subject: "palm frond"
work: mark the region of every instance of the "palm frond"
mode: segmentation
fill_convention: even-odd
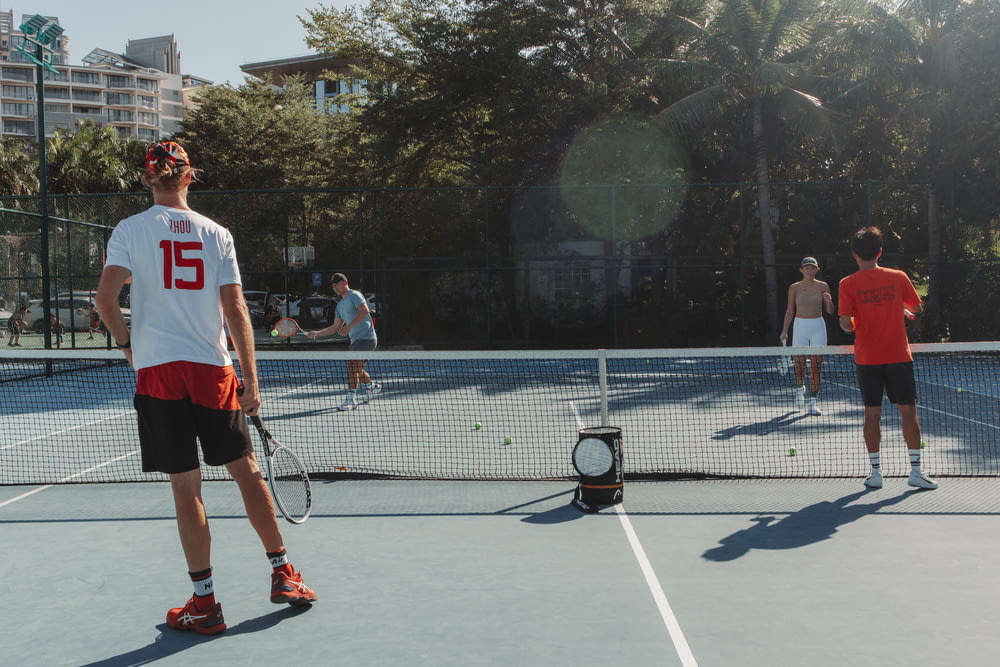
[[[710,115],[738,102],[740,98],[732,87],[724,83],[720,83],[700,90],[672,104],[655,116],[654,121],[657,126],[669,134],[678,134],[704,123]]]

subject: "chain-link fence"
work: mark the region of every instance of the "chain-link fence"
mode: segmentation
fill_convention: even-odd
[[[246,290],[285,297],[285,303],[330,296],[327,279],[334,270],[347,273],[353,287],[375,297],[383,344],[465,348],[542,347],[670,347],[768,344],[767,280],[756,184],[672,184],[517,188],[363,189],[191,192],[189,205],[233,230]],[[941,196],[924,184],[862,182],[854,183],[780,183],[769,186],[771,206],[765,221],[773,233],[780,322],[788,285],[800,278],[798,263],[803,255],[815,256],[835,293],[838,280],[857,269],[849,253],[849,238],[860,226],[877,225],[886,232],[885,265],[905,269],[929,298],[929,313],[914,327],[913,337],[928,341],[993,339],[997,308],[996,213],[966,210],[961,198]],[[52,294],[92,291],[97,285],[107,236],[118,220],[145,209],[152,202],[146,192],[120,195],[50,196],[48,290]],[[43,295],[43,256],[37,198],[0,198],[0,295],[8,305]],[[941,240],[939,257],[927,252],[932,230]],[[848,342],[831,326],[831,342]]]

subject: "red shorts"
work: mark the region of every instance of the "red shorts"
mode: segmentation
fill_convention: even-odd
[[[219,367],[207,364],[178,361],[139,370],[134,404],[137,411],[144,472],[183,473],[199,467],[198,446],[200,440],[204,463],[215,466],[223,465],[250,454],[252,447],[246,420],[237,398],[238,379],[232,366]]]

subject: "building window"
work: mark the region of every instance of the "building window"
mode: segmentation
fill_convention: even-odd
[[[75,83],[85,84],[100,85],[100,74],[96,73],[79,71],[72,71],[72,81]]]
[[[158,115],[154,113],[143,112],[139,112],[138,117],[140,123],[147,125],[151,125],[158,126]]]
[[[43,72],[43,80],[48,81],[63,82],[68,81],[68,75],[66,71],[58,71],[54,73],[46,69]]]
[[[159,80],[153,80],[138,78],[137,81],[137,88],[146,91],[153,92],[157,92],[159,89]]]
[[[73,100],[85,101],[97,103],[100,103],[101,99],[101,91],[97,90],[81,89],[74,89],[72,94]]]
[[[34,81],[32,70],[28,68],[2,67],[2,75],[3,79],[13,81],[30,82]]]
[[[6,103],[6,101],[3,105],[3,114],[6,115],[28,117],[35,117],[35,104]]]
[[[10,120],[5,119],[3,123],[3,134],[13,135],[30,136],[35,134],[35,126],[34,121]]]
[[[45,109],[46,113],[68,113],[70,108],[68,104],[51,103],[45,102]]]
[[[134,118],[133,112],[125,110],[115,109],[107,109],[107,119],[112,122],[133,122]]]
[[[99,115],[102,113],[102,109],[98,107],[88,107],[84,106],[74,105],[71,111],[75,114],[84,115]]]
[[[120,106],[125,105],[131,106],[133,104],[131,95],[124,93],[119,93],[107,92],[105,95],[105,103],[109,105],[116,105]]]
[[[50,88],[46,87],[44,91],[46,99],[69,99],[70,95],[69,90],[65,88]]]
[[[157,110],[159,107],[158,98],[150,96],[139,95],[137,98],[138,102],[138,106],[149,109]]]
[[[108,74],[107,77],[107,88],[133,88],[134,86],[132,78],[128,76],[124,76]]]
[[[29,99],[34,99],[33,88],[22,86],[18,86],[4,85],[2,88],[2,97],[28,100]]]

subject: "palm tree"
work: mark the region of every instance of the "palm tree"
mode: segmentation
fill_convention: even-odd
[[[657,121],[670,133],[677,134],[709,123],[711,119],[723,116],[740,121],[749,131],[752,141],[752,159],[749,164],[757,184],[757,207],[765,275],[768,341],[777,338],[779,309],[775,246],[775,226],[771,219],[770,164],[768,146],[776,143],[781,133],[804,142],[832,135],[832,113],[818,97],[806,91],[816,53],[835,25],[834,6],[821,0],[722,0],[720,11],[701,29],[685,50],[683,59],[664,59],[657,63],[691,93],[658,112]]]
[[[868,20],[858,22],[849,33],[850,40],[845,49],[862,57],[855,58],[855,75],[859,83],[878,97],[880,105],[887,106],[885,126],[907,138],[906,144],[918,147],[924,172],[916,176],[927,181],[927,253],[931,310],[925,319],[928,330],[943,333],[943,300],[936,298],[934,293],[943,286],[942,238],[940,214],[942,188],[947,188],[954,171],[954,156],[966,153],[954,150],[964,140],[957,121],[964,115],[957,93],[962,86],[964,69],[961,41],[969,28],[967,17],[975,8],[966,0],[899,0],[891,12],[873,4]]]
[[[37,165],[30,153],[27,146],[17,139],[7,136],[0,136],[0,195],[23,195],[37,192],[38,184],[36,175]]]
[[[55,194],[67,193],[71,194],[128,191],[138,179],[140,165],[130,163],[129,142],[119,136],[113,127],[100,125],[88,120],[77,123],[76,132],[57,129],[53,137],[46,142],[47,151],[47,172],[49,192]]]

